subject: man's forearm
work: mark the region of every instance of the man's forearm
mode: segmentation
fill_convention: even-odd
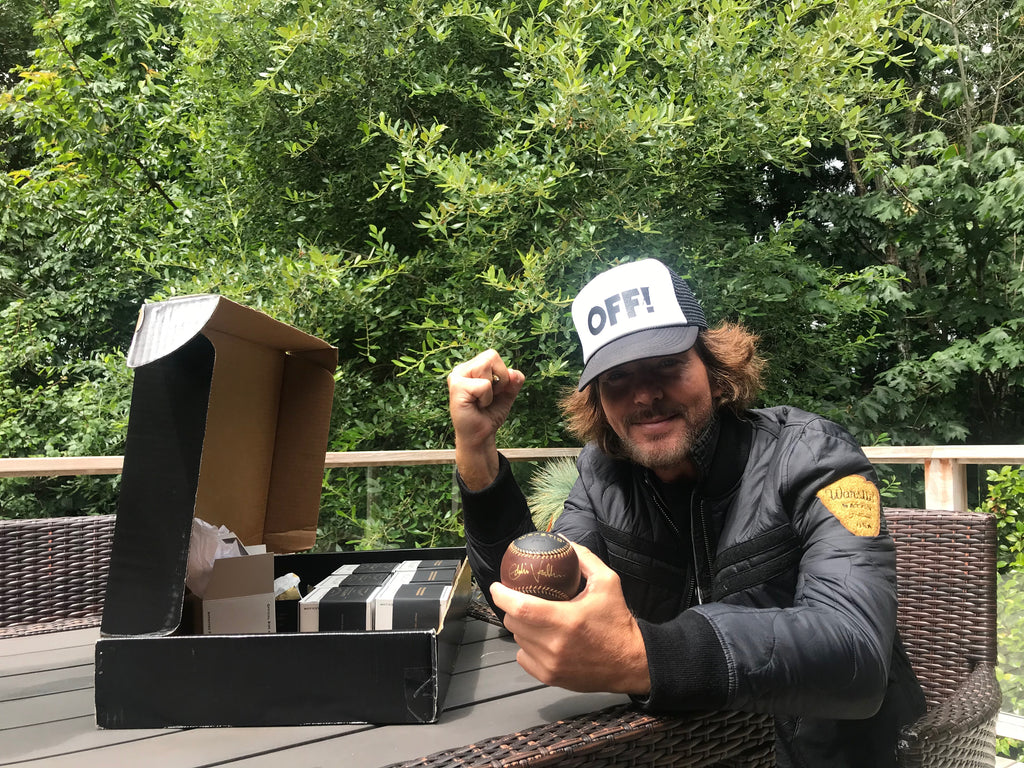
[[[480,491],[491,485],[497,477],[499,468],[499,458],[495,441],[492,439],[481,445],[466,445],[457,439],[455,449],[456,466],[465,488],[471,491]]]

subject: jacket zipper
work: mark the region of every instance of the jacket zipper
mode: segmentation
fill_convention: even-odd
[[[695,492],[691,496],[691,541],[692,569],[689,580],[691,583],[687,585],[687,601],[691,590],[695,592],[698,604],[703,605],[703,595],[700,587],[699,570],[699,562],[697,557],[696,538],[693,523],[693,499]],[[660,494],[651,481],[649,475],[645,473],[644,480],[650,491],[655,504],[665,521],[674,533],[679,541],[684,541],[681,533],[669,514]],[[700,505],[701,513],[703,512],[703,501]]]
[[[701,588],[701,562],[698,556],[697,547],[698,538],[704,543],[705,561],[710,564],[711,560],[710,551],[706,537],[706,527],[704,517],[704,502],[702,498],[695,505],[696,489],[691,494],[691,514],[690,518],[691,532],[691,540],[694,562],[694,575],[697,598],[700,605],[704,605],[704,598]],[[699,518],[699,535],[698,537],[698,516]]]

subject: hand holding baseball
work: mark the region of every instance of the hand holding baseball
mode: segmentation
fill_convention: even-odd
[[[638,625],[625,603],[618,575],[585,547],[573,543],[587,585],[572,601],[556,602],[510,589],[498,582],[491,585],[491,595],[496,606],[505,611],[505,625],[520,647],[516,659],[524,670],[543,683],[581,692],[599,691],[645,695],[651,690],[646,651]]]
[[[497,475],[498,461],[495,437],[497,430],[507,419],[513,403],[524,383],[526,377],[519,371],[509,368],[495,350],[488,350],[455,367],[448,376],[449,408],[455,434],[456,462],[463,481],[471,489],[478,490],[489,484]]]

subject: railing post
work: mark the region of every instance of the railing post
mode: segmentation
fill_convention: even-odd
[[[929,458],[924,460],[925,498],[925,507],[932,510],[967,511],[966,466],[955,459],[949,458]]]
[[[364,526],[365,530],[369,531],[376,520],[380,494],[377,479],[377,467],[373,466],[368,466],[365,473],[367,490],[366,493],[366,514]]]
[[[457,467],[452,464],[451,475],[451,513],[457,520],[461,514],[462,507],[461,500],[461,494],[457,478]]]

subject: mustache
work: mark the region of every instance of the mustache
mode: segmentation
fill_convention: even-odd
[[[659,420],[676,416],[685,416],[685,410],[680,408],[666,408],[657,407],[653,408],[646,408],[635,412],[625,417],[624,422],[628,426]]]

